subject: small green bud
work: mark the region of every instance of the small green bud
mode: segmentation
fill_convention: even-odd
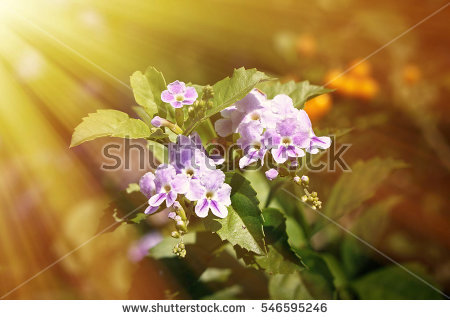
[[[312,192],[311,195],[314,199],[315,196],[316,198],[318,194],[316,193],[318,192]]]
[[[302,184],[307,185],[309,184],[309,177],[305,175],[304,174],[301,178],[301,180]]]
[[[301,198],[302,203],[303,202],[306,202],[308,199],[309,198],[305,195],[304,194]]]
[[[171,234],[172,237],[175,238],[179,238],[180,237],[180,233],[177,231],[173,231]]]
[[[187,232],[187,227],[184,221],[180,220],[181,221],[177,221],[176,225],[177,229],[182,231]]]
[[[317,206],[315,206],[310,207],[314,210],[318,209],[315,207]]]

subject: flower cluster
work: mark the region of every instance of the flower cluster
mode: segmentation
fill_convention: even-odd
[[[316,154],[321,149],[328,149],[332,140],[328,137],[317,137],[314,133],[310,120],[306,112],[294,107],[292,100],[289,96],[282,94],[276,96],[272,99],[267,99],[266,95],[257,89],[253,89],[246,97],[221,112],[223,119],[216,120],[215,127],[218,134],[224,137],[234,133],[239,133],[240,137],[238,141],[244,153],[238,164],[242,168],[261,160],[262,165],[266,154],[269,150],[277,164],[285,164],[288,160],[293,164],[297,164],[297,158],[305,156],[305,152]],[[266,176],[272,181],[278,174],[278,170],[271,169],[266,172]]]
[[[177,225],[183,229],[183,223],[188,223],[184,213],[187,208],[181,205],[186,199],[192,202],[196,201],[195,210],[196,215],[203,218],[207,216],[209,211],[216,216],[222,218],[226,217],[228,213],[227,208],[231,203],[230,197],[231,187],[225,183],[225,175],[221,170],[216,169],[216,165],[221,163],[224,159],[213,159],[208,156],[197,133],[188,137],[181,135],[177,137],[177,143],[169,143],[169,164],[163,164],[158,167],[155,172],[148,172],[140,179],[140,190],[147,197],[149,206],[145,211],[146,214],[155,213],[164,203],[167,208],[172,207],[175,211],[169,215],[177,221]]]

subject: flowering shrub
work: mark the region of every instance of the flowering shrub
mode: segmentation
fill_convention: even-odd
[[[137,262],[146,255],[155,258],[189,259],[193,255],[193,264],[203,267],[201,273],[203,278],[208,270],[217,275],[217,270],[209,266],[214,259],[226,256],[226,265],[236,268],[242,265],[263,271],[270,276],[269,291],[272,298],[329,298],[335,296],[347,297],[351,294],[337,262],[330,256],[313,250],[312,238],[325,224],[317,223],[310,225],[297,204],[304,203],[314,210],[323,208],[316,191],[310,191],[310,180],[301,164],[307,159],[320,155],[320,151],[331,147],[331,137],[315,135],[309,116],[303,109],[307,101],[331,91],[320,86],[311,85],[308,81],[282,83],[255,69],[236,69],[232,76],[206,86],[177,81],[167,84],[162,74],[151,66],[145,73],[137,72],[132,75],[131,84],[135,98],[139,106],[134,108],[140,119],[131,118],[125,113],[115,110],[99,110],[86,116],[73,133],[71,147],[84,142],[106,136],[133,139],[146,139],[154,157],[161,163],[143,175],[138,184],[131,184],[125,195],[139,195],[144,198],[146,206],[140,211],[131,210],[119,216],[117,211],[108,214],[117,222],[144,225],[150,215],[165,215],[169,225],[163,231],[148,230],[146,235],[130,249],[130,259]],[[357,208],[371,196],[391,170],[402,167],[404,163],[390,159],[373,159],[355,164],[352,175],[344,175],[331,190],[323,214],[336,219]],[[286,202],[286,193],[280,197],[278,192],[281,187],[294,198]],[[245,171],[254,167],[263,169],[264,174]],[[294,288],[292,292],[280,290],[286,284]],[[351,290],[366,290],[365,286],[355,287]],[[295,293],[299,287],[303,288],[300,296]],[[177,273],[187,266],[179,264]],[[241,263],[230,263],[230,259]]]

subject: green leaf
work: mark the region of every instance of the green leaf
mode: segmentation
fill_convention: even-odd
[[[86,117],[83,118],[81,123],[76,127],[72,136],[71,147],[77,146],[84,142],[96,139],[97,138],[111,136],[109,137],[131,138],[135,139],[140,138],[147,138],[150,134],[150,130],[146,124],[140,120],[131,118],[125,113],[120,111],[107,109],[97,110],[97,113],[91,113]]]
[[[143,213],[146,207],[148,199],[140,192],[128,192],[128,190],[124,190],[119,193],[104,211],[97,228],[97,233],[102,232],[112,232],[123,223],[130,224],[138,224],[147,219],[149,216]]]
[[[241,285],[235,284],[235,285],[225,288],[214,293],[201,298],[203,299],[201,300],[234,300],[238,299],[239,294],[243,293],[243,289]]]
[[[281,94],[285,94],[291,97],[293,101],[294,106],[298,108],[303,108],[306,101],[325,93],[331,92],[334,90],[321,87],[323,86],[312,85],[307,81],[298,82],[290,81],[286,83],[282,83],[278,81],[268,81],[257,85],[257,88],[266,94],[269,99],[273,99],[276,95]]]
[[[147,124],[148,127],[152,129],[153,128],[154,128],[152,124],[151,123],[152,117],[147,113],[146,109],[140,106],[134,106],[132,108],[142,121]]]
[[[157,112],[161,117],[165,118],[167,113],[167,106],[161,99],[161,92],[166,89],[166,83],[162,73],[157,70],[153,67],[146,68],[145,74],[140,71],[135,71],[130,78],[130,82],[136,102],[143,107],[150,118],[152,118]]]
[[[130,183],[127,188],[126,191],[128,194],[134,192],[138,192],[140,191],[140,187],[139,184],[135,183]]]
[[[158,142],[153,141],[149,140],[147,143],[147,147],[152,153],[153,158],[157,160],[160,164],[169,162],[168,161],[168,150],[166,146]]]
[[[258,201],[256,197],[256,193],[245,178],[241,175],[237,173],[229,173],[226,177],[226,182],[232,187],[231,198],[232,205],[228,207],[228,214],[225,219],[215,218],[210,215],[203,220],[207,230],[214,232],[223,240],[227,240],[233,245],[237,245],[249,251],[262,255],[266,254],[264,240],[263,224],[261,212],[258,206]]]
[[[263,209],[264,227],[264,232],[266,236],[266,243],[268,246],[268,254],[265,256],[259,256],[255,257],[256,263],[269,274],[288,274],[302,269],[303,265],[301,259],[292,251],[288,241],[288,237],[286,231],[286,220],[283,214],[276,209],[270,208]]]
[[[172,258],[177,256],[171,251],[175,245],[180,242],[180,239],[176,239],[169,236],[164,238],[154,247],[149,250],[148,256],[155,259]],[[184,245],[193,244],[196,242],[197,234],[194,232],[190,232],[183,236],[183,242],[186,244]]]
[[[374,244],[378,243],[383,235],[388,224],[388,215],[391,210],[401,199],[399,196],[393,196],[381,201],[380,201],[363,212],[358,218],[352,227],[351,231],[369,243]],[[352,278],[363,272],[368,262],[373,251],[357,239],[347,234],[341,244],[340,250],[342,262],[342,266],[348,277]]]
[[[270,80],[270,78],[262,72],[255,69],[246,69],[242,67],[238,69],[235,69],[232,76],[219,81],[213,85],[214,94],[213,103],[213,107],[207,111],[204,117],[187,128],[184,134],[187,135],[191,133],[199,123],[228,107],[237,101],[243,98],[258,84],[264,81]]]
[[[210,267],[205,270],[202,274],[199,279],[199,281],[206,282],[226,282],[229,278],[232,273],[232,270],[228,268],[224,269],[225,268],[218,268]]]
[[[352,287],[357,293],[360,299],[371,300],[407,300],[418,299],[422,300],[429,299],[442,299],[443,297],[440,293],[425,284],[404,270],[397,266],[388,266],[370,273],[352,283]],[[430,284],[430,279],[418,265],[414,264],[404,266],[425,280]]]
[[[353,165],[351,173],[344,173],[339,179],[332,189],[331,193],[326,202],[324,213],[328,216],[334,218],[338,218],[356,209],[365,201],[372,197],[384,181],[394,169],[405,168],[405,162],[388,158],[386,159],[374,158],[365,162],[360,161]]]
[[[298,272],[290,274],[281,274],[275,275],[269,278],[269,283],[268,287],[269,293],[271,299],[282,300],[295,300],[314,299],[309,293],[306,288],[303,284]]]
[[[330,299],[335,288],[334,283],[334,277],[327,263],[321,254],[308,248],[303,248],[301,249],[293,249],[298,256],[302,258],[302,262],[307,267],[300,273],[304,285],[308,287],[308,291],[316,298],[325,299]]]

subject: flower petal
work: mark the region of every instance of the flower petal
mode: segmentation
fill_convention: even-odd
[[[149,206],[145,209],[144,213],[147,214],[151,214],[157,211],[158,207]]]
[[[169,103],[173,101],[175,101],[175,99],[174,95],[169,92],[169,90],[164,90],[161,94],[161,100],[164,102]]]
[[[199,200],[195,208],[195,212],[197,216],[203,218],[207,216],[208,215],[209,207],[209,203],[207,199],[203,198],[204,199]]]
[[[233,132],[232,127],[232,123],[231,119],[220,119],[215,122],[215,130],[219,136],[224,137],[225,137],[232,134]]]
[[[166,201],[166,206],[168,207],[172,206],[175,201],[177,197],[177,193],[175,191],[171,191],[167,194]]]
[[[173,106],[172,107],[176,108],[180,108],[184,106],[183,105],[181,101],[173,101],[169,103]]]
[[[139,182],[140,187],[140,191],[148,198],[149,198],[154,194],[156,189],[155,180],[155,175],[151,172],[149,172],[142,176]]]
[[[217,200],[224,205],[227,206],[231,205],[231,201],[230,197],[231,191],[231,186],[225,183],[224,183],[221,188],[217,191]]]
[[[175,176],[176,177],[172,180],[171,184],[173,191],[174,191],[179,194],[185,194],[188,190],[189,185],[188,182],[189,182],[187,177],[183,174],[179,174]]]
[[[272,180],[276,178],[278,175],[279,174],[277,170],[272,168],[272,169],[267,170],[265,173],[266,176],[268,180]]]
[[[291,145],[287,147],[287,156],[293,158],[301,157],[305,156],[305,152],[301,149],[295,146]]]
[[[150,206],[157,207],[159,207],[164,200],[166,199],[167,195],[166,193],[158,193],[160,194],[156,194],[150,198],[148,202]]]
[[[173,95],[182,94],[186,91],[186,88],[185,83],[177,80],[168,85],[167,87],[170,93],[175,94]]]
[[[197,179],[192,179],[189,184],[189,189],[187,193],[186,194],[186,198],[191,201],[196,201],[204,197],[205,191],[204,187],[201,185],[199,180]]]
[[[194,87],[187,87],[185,92],[184,94],[185,100],[190,100],[194,101],[198,98],[198,94]]]
[[[253,149],[249,150],[249,153],[243,156],[239,161],[239,166],[241,169],[246,167],[249,165],[258,161],[258,151],[252,148]]]
[[[313,137],[311,140],[311,147],[319,148],[322,149],[326,149],[330,147],[331,143],[331,138],[326,136],[322,136],[324,137]]]
[[[278,147],[271,150],[272,155],[274,159],[277,163],[284,163],[288,158],[287,154],[286,153],[286,148],[283,146],[278,146]]]
[[[214,215],[220,218],[224,218],[228,215],[228,211],[226,207],[222,204],[214,200],[211,200],[210,202],[210,206],[209,206],[211,210]]]

